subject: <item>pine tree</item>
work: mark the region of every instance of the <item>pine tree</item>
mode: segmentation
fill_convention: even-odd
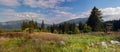
[[[64,33],[63,31],[64,34],[69,32],[69,23],[65,22],[63,26],[64,26],[63,29]]]
[[[62,34],[64,33],[64,28],[63,24],[59,24],[58,27],[59,33]]]
[[[36,20],[34,23],[34,28],[37,29],[38,29],[38,24]]]
[[[51,33],[55,33],[53,32],[57,31],[56,26],[53,22],[53,26],[52,24],[50,28]]]
[[[45,29],[44,20],[42,20],[41,29],[43,32]]]
[[[84,24],[81,22],[79,22],[79,27],[78,25],[79,30],[83,30]]]
[[[21,26],[22,30],[25,30],[25,32],[27,28],[29,32],[30,33],[34,32],[33,31],[38,29],[38,27],[37,22],[36,22],[32,20],[28,22],[23,21],[22,25]]]
[[[49,26],[47,26],[47,32],[50,32],[51,27]]]
[[[35,24],[33,20],[32,20],[30,21],[29,22],[29,33],[33,33],[35,28],[34,29],[35,25]]]
[[[92,11],[87,22],[87,26],[88,24],[92,29],[92,31],[103,31],[103,25],[102,21],[101,17],[102,19],[101,12],[98,8],[94,7],[92,10]]]
[[[80,33],[80,32],[76,24],[74,23],[72,23],[71,26],[71,30],[69,31],[72,31],[72,34],[76,34]]]
[[[21,26],[21,29],[24,30],[25,30],[26,26],[26,24],[27,24],[24,20]]]
[[[35,29],[34,28],[34,21],[32,20],[33,21],[29,21],[29,28]]]

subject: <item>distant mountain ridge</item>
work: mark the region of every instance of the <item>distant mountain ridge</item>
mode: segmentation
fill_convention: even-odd
[[[17,21],[12,21],[4,22],[0,22],[0,29],[9,30],[7,31],[12,30],[21,30],[21,26],[23,21],[28,22],[31,20],[19,20]],[[41,25],[41,23],[38,23],[39,28]],[[48,26],[48,24],[45,24],[45,26]]]
[[[4,22],[0,22],[0,29],[11,30],[21,30],[21,25],[23,21],[28,22],[31,20],[19,20],[17,21],[12,21]],[[86,23],[86,22],[88,18],[76,18],[78,19],[73,19],[66,21],[62,22],[62,23],[66,22],[73,23],[79,23],[81,20],[82,23]],[[39,28],[41,25],[41,23],[38,23]],[[45,24],[45,26],[49,26],[49,24]]]
[[[78,18],[76,19],[72,19],[67,21],[61,22],[64,23],[65,22],[74,23],[78,24],[79,22],[86,23],[86,20],[87,22],[88,18]],[[60,22],[60,24],[61,24],[61,23]]]

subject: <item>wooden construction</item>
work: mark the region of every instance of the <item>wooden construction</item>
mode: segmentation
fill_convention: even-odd
[[[106,33],[108,33],[112,32],[112,30],[113,24],[109,22],[107,22],[106,25]]]

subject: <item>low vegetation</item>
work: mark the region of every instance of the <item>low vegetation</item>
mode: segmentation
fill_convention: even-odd
[[[1,33],[6,35],[4,36],[0,34],[1,35],[0,38],[0,52],[119,52],[120,50],[120,45],[114,44],[109,43],[111,42],[109,41],[114,40],[118,41],[117,40],[116,38],[120,37],[117,35],[117,37],[114,35],[103,35],[105,36],[95,33],[97,34],[93,33],[88,33],[80,34],[72,35],[58,34],[46,33],[42,32],[38,33],[37,32],[27,35],[27,33],[15,33],[17,32],[13,33],[14,32],[10,33]],[[107,47],[101,45],[101,42],[105,42],[107,45]],[[15,37],[13,38],[10,37]],[[25,37],[30,37],[28,38]]]

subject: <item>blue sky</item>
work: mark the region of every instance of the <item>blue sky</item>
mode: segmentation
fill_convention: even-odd
[[[120,0],[0,0],[0,22],[11,21],[21,20],[26,19],[33,19],[39,22],[41,22],[41,20],[42,20],[46,21],[44,22],[50,24],[55,23],[59,23],[67,20],[79,18],[85,18],[89,17],[89,15],[91,11],[91,10],[94,6],[98,7],[101,11],[103,15],[103,18],[105,21],[110,20],[119,19],[120,17]]]

